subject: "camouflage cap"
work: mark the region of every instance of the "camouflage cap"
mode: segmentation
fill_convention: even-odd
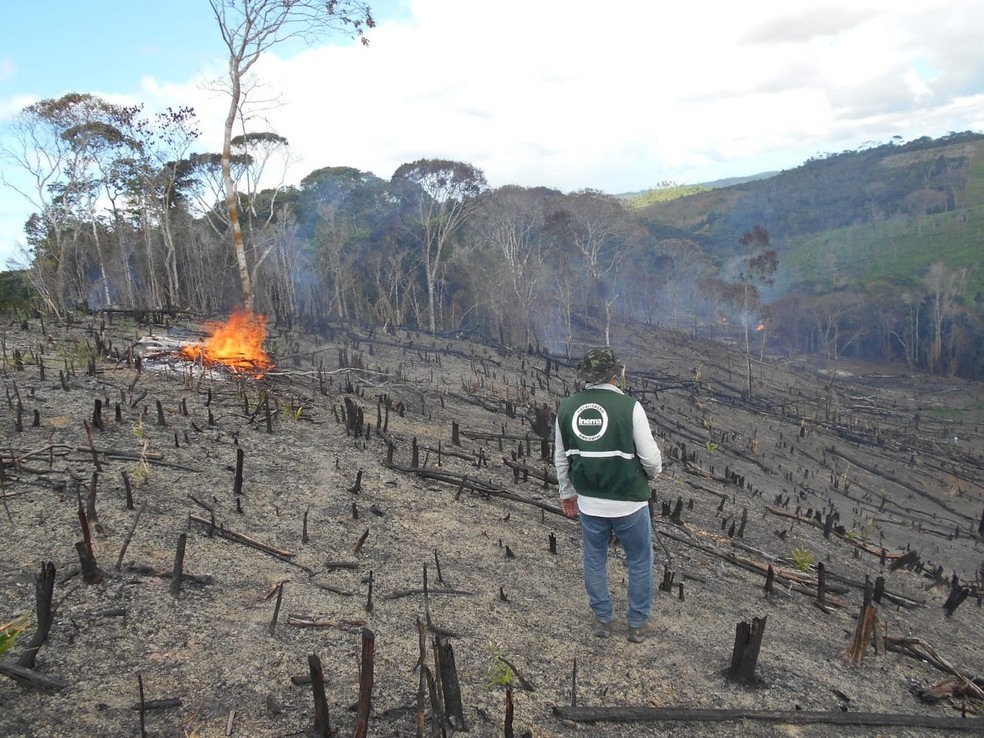
[[[618,359],[610,347],[600,347],[589,350],[577,366],[576,370],[577,378],[587,384],[593,384],[607,381],[620,372],[624,366]]]

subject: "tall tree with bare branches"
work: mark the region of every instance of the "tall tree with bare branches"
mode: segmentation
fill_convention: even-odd
[[[774,275],[779,265],[777,252],[770,247],[770,237],[768,231],[760,225],[755,225],[751,231],[743,234],[739,242],[746,252],[739,263],[739,271],[737,282],[741,287],[742,303],[741,323],[743,330],[746,363],[747,395],[751,399],[752,391],[752,378],[750,332],[750,325],[753,313],[761,309],[761,298],[759,286],[772,286]]]
[[[313,40],[335,32],[347,32],[365,44],[369,42],[363,34],[375,25],[368,4],[359,0],[209,0],[228,54],[229,109],[225,120],[222,155],[222,171],[231,232],[243,291],[243,306],[249,313],[253,311],[254,291],[239,218],[237,196],[231,169],[233,131],[242,114],[243,80],[264,52],[289,39]]]
[[[481,204],[478,196],[489,188],[483,171],[469,164],[455,161],[422,159],[414,162],[401,165],[394,174],[391,181],[396,188],[409,212],[408,217],[411,227],[416,230],[421,250],[421,262],[425,271],[427,288],[429,328],[432,333],[436,331],[436,295],[438,278],[453,238]]]

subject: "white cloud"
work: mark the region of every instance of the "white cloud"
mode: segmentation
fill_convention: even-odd
[[[868,139],[887,140],[904,124],[906,132],[934,119],[921,105],[935,89],[915,69],[914,48],[932,47],[927,17],[946,18],[960,3],[937,1],[897,4],[884,1],[850,4],[803,2],[791,12],[786,2],[660,4],[567,2],[562,12],[546,3],[504,2],[482,5],[445,0],[418,0],[412,5],[417,24],[383,25],[373,33],[370,47],[322,48],[285,60],[269,60],[261,69],[272,79],[281,79],[287,106],[270,117],[310,165],[347,164],[388,176],[400,163],[424,156],[456,157],[484,168],[493,184],[519,183],[573,189],[591,186],[620,191],[718,168],[722,173],[738,173],[733,167],[754,168],[754,159],[786,149],[840,149]],[[973,30],[947,27],[948,43],[973,37]],[[885,130],[860,130],[876,119]],[[947,130],[965,128],[967,120],[954,120]],[[982,69],[981,51],[971,66]],[[941,76],[954,73],[944,64]]]
[[[265,112],[273,130],[287,138],[300,161],[289,175],[292,183],[319,166],[350,165],[388,178],[400,164],[424,157],[459,159],[483,168],[492,185],[551,186],[567,191],[587,187],[619,192],[642,189],[666,179],[692,182],[795,166],[811,156],[853,148],[867,143],[982,128],[984,57],[978,34],[984,23],[983,0],[748,0],[742,3],[705,0],[676,4],[637,0],[538,2],[519,0],[479,3],[455,0],[409,0],[409,12],[397,22],[379,18],[367,48],[356,44],[307,48],[291,56],[268,55],[256,69],[283,103]],[[222,75],[224,58],[201,59],[202,74],[194,80],[171,80],[163,73],[145,77],[139,90],[127,97],[153,108],[189,104],[196,108],[203,132],[202,147],[218,150],[227,101],[201,82]]]

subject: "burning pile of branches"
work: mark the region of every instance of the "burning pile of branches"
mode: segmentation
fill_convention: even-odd
[[[185,359],[201,363],[206,366],[222,365],[237,371],[243,372],[258,378],[273,367],[274,363],[263,349],[263,345],[266,335],[266,316],[245,312],[234,312],[225,323],[213,323],[205,325],[210,334],[203,343],[187,344],[180,348],[179,353]]]

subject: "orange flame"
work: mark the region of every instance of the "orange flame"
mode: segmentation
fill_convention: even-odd
[[[761,331],[765,330],[766,326],[764,323],[760,323],[756,328],[756,331]]]
[[[237,371],[242,371],[257,377],[262,377],[264,372],[275,365],[263,349],[263,342],[266,336],[266,317],[243,311],[238,311],[233,313],[225,323],[212,323],[205,325],[210,335],[203,344],[184,345],[179,351],[184,358],[195,361],[201,359],[205,365],[221,364]]]

